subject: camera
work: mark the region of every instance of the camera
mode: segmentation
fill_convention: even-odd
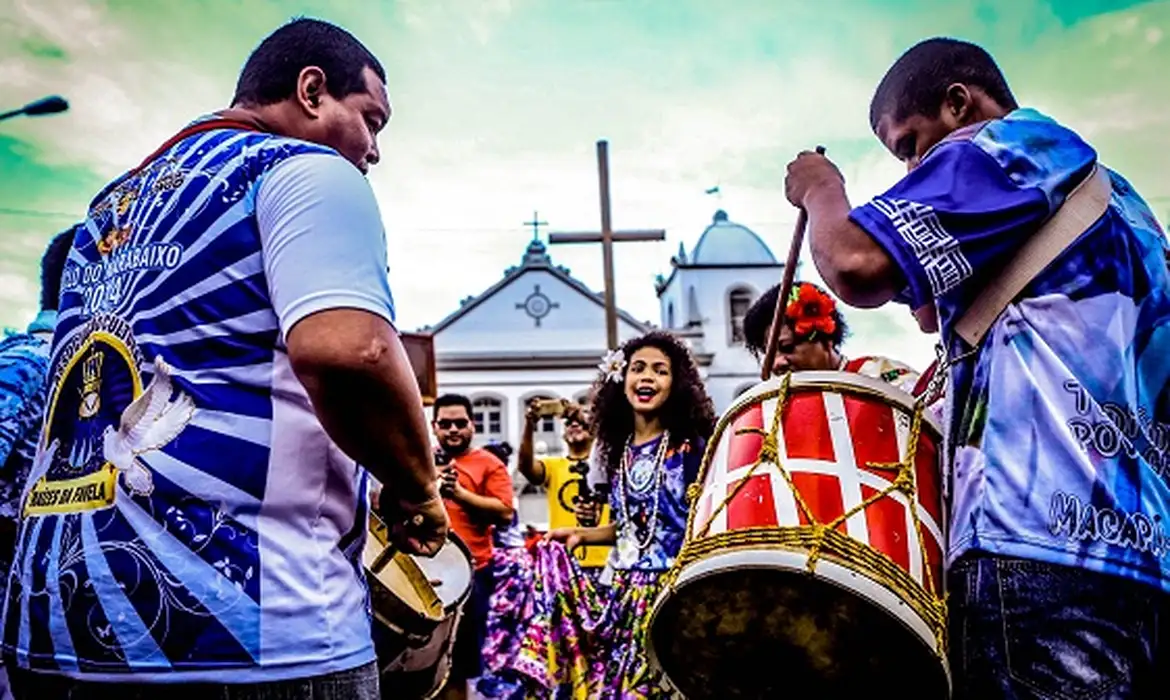
[[[587,460],[579,460],[571,463],[568,468],[570,472],[578,476],[577,483],[577,494],[575,498],[576,503],[596,505],[599,509],[604,506],[608,498],[608,494],[602,495],[602,488],[600,484],[595,488],[589,484],[588,477],[590,466]],[[586,517],[578,516],[578,520],[581,525],[587,527],[593,527],[598,524],[599,516],[593,517]]]
[[[573,462],[569,465],[568,470],[572,473],[579,476],[583,479],[589,475],[590,466],[588,462],[584,460],[578,460]]]
[[[537,412],[540,417],[559,417],[563,415],[566,408],[567,402],[563,399],[554,399],[550,400],[541,400],[537,406]]]
[[[450,455],[444,450],[440,448],[435,450],[434,455],[434,461],[436,466],[441,468],[450,465],[451,461],[452,461]]]

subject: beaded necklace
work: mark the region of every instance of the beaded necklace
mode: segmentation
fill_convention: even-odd
[[[633,461],[632,435],[627,440],[620,464],[619,475],[620,508],[622,516],[622,535],[618,542],[619,558],[629,566],[652,544],[657,531],[662,485],[665,471],[663,467],[669,441],[669,430],[662,434],[654,459],[654,495],[645,539],[638,537],[629,510],[630,491],[632,487],[631,480],[631,469]]]

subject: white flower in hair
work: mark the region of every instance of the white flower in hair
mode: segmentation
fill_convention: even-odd
[[[598,369],[605,375],[606,381],[620,382],[622,379],[622,373],[626,365],[626,362],[623,353],[619,348],[611,351],[603,357],[601,364],[598,365]]]

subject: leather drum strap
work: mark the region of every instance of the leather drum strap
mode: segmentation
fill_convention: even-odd
[[[977,347],[1000,315],[1031,281],[1106,213],[1112,193],[1112,184],[1107,171],[1098,165],[1069,195],[1057,211],[1024,245],[998,276],[979,295],[955,326],[955,332],[972,348]]]

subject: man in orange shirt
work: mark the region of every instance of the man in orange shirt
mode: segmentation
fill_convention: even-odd
[[[513,487],[506,466],[488,450],[470,447],[475,432],[470,400],[463,395],[447,394],[437,398],[433,406],[433,429],[439,443],[436,461],[442,476],[440,485],[452,531],[466,544],[474,560],[475,574],[472,591],[466,604],[456,637],[450,677],[444,693],[445,698],[467,698],[467,681],[482,675],[482,650],[486,633],[486,620],[490,598],[494,585],[490,564],[493,555],[492,528],[510,525],[513,515]]]

